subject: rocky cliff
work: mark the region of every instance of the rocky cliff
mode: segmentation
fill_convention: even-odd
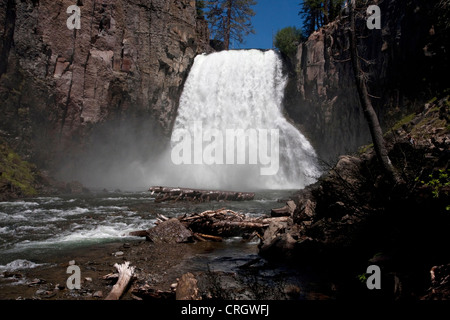
[[[92,152],[92,146],[98,150],[99,143],[112,145],[119,150],[122,142],[122,152],[127,153],[127,146],[145,140],[159,140],[170,132],[176,114],[179,97],[189,69],[196,55],[210,50],[208,29],[205,21],[196,19],[195,0],[133,0],[129,1],[111,0],[79,1],[71,0],[52,1],[48,0],[1,0],[0,5],[0,110],[2,115],[0,122],[1,136],[23,156],[41,166],[54,168],[64,163],[64,172],[71,171],[81,154]],[[67,20],[74,12],[67,13],[68,7],[76,4],[80,8],[81,28],[70,30],[67,25]]]
[[[372,101],[379,114],[383,126],[387,128],[393,124],[395,120],[412,110],[417,112],[417,106],[422,105],[436,91],[446,89],[444,80],[448,71],[448,55],[445,51],[448,28],[442,21],[442,9],[434,2],[418,0],[408,1],[370,1],[380,6],[381,12],[381,30],[369,30],[366,25],[367,15],[362,11],[357,22],[357,31],[360,41],[359,54],[363,60],[363,65],[368,76]],[[333,161],[338,155],[354,151],[360,146],[368,143],[371,139],[364,116],[359,105],[350,58],[347,13],[345,8],[338,19],[313,33],[305,42],[299,45],[296,56],[287,59],[290,71],[290,80],[288,85],[285,104],[289,116],[299,124],[312,141],[321,158]]]

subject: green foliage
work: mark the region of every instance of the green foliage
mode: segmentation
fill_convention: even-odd
[[[303,39],[302,30],[292,26],[281,29],[278,31],[275,37],[274,43],[275,47],[279,49],[283,53],[289,56],[295,54],[298,45]]]
[[[367,279],[367,275],[369,274],[365,273],[362,273],[364,274],[357,275],[358,280],[362,283],[366,283]]]
[[[214,40],[224,41],[225,48],[227,51],[232,43],[243,44],[245,36],[255,33],[251,20],[255,13],[252,7],[258,3],[254,0],[210,0],[206,2],[206,15],[209,25],[211,35]]]
[[[0,142],[0,189],[4,191],[4,187],[13,189],[12,191],[18,192],[24,196],[33,196],[37,194],[37,192],[34,186],[36,183],[36,178],[35,174],[36,168],[28,162],[22,160],[18,154],[17,154],[5,144]]]
[[[407,115],[394,124],[386,133],[386,135],[391,132],[394,132],[400,129],[404,126],[407,125],[413,121],[416,116],[416,114],[414,113],[410,113],[412,114]]]
[[[416,181],[420,181],[420,183],[427,187],[431,188],[432,192],[434,198],[439,198],[444,191],[447,196],[447,192],[445,189],[450,186],[450,169],[445,170],[441,169],[429,175],[426,180],[421,180],[417,176]],[[446,208],[447,211],[450,210],[448,205]]]
[[[358,153],[361,155],[367,152],[374,147],[373,143],[366,145],[359,148]]]

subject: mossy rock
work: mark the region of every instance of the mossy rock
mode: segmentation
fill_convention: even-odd
[[[0,198],[4,199],[22,197],[28,197],[37,195],[38,193],[36,189],[37,181],[37,171],[35,166],[21,159],[21,157],[16,153],[4,142],[0,141]]]

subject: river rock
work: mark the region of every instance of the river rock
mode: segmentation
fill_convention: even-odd
[[[262,241],[260,247],[260,253],[264,254],[266,252],[270,251],[270,248],[276,244],[278,242],[280,234],[284,234],[284,232],[287,226],[287,224],[283,222],[274,221],[269,224],[269,227],[265,230]]]
[[[199,293],[199,289],[197,285],[197,280],[192,273],[186,273],[179,279],[176,291],[176,300],[200,300]]]
[[[155,227],[151,229],[147,230],[147,239],[155,243],[178,243],[191,242],[193,237],[192,232],[185,227],[177,218],[173,218],[168,220],[161,223]]]
[[[425,300],[450,300],[450,264],[445,265],[435,266],[430,269],[431,284],[430,288],[427,290],[427,294],[420,299]]]

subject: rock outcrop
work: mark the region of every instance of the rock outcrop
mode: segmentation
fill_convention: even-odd
[[[54,167],[56,161],[74,162],[77,155],[89,146],[91,136],[98,126],[114,120],[134,121],[131,126],[142,128],[138,135],[151,127],[155,140],[171,131],[184,81],[196,55],[211,50],[208,44],[209,36],[206,21],[196,19],[195,1],[185,0],[122,1],[118,0],[77,1],[65,0],[57,2],[46,0],[31,0],[21,1],[7,0],[0,3],[0,90],[1,134],[13,148],[42,166]],[[66,22],[72,13],[67,13],[68,7],[77,4],[81,10],[81,28],[70,30]],[[117,127],[101,133],[108,136]]]
[[[369,30],[366,26],[366,16],[357,19],[358,34],[361,42],[359,52],[369,79],[368,84],[372,100],[384,129],[395,124],[395,120],[427,101],[422,94],[427,91],[447,89],[440,79],[445,79],[448,68],[448,56],[445,52],[446,27],[439,23],[439,9],[435,3],[419,0],[412,1],[370,1],[380,6],[382,16],[381,20],[382,26],[381,30]],[[300,44],[295,57],[287,58],[290,74],[285,100],[285,104],[288,115],[297,123],[312,142],[321,159],[334,162],[339,155],[355,151],[370,140],[370,134],[359,104],[350,58],[347,13],[344,9],[338,19],[312,33],[306,41]]]
[[[292,197],[297,206],[292,218],[282,223],[273,223],[265,232],[260,248],[260,254],[269,259],[286,259],[301,263],[316,263],[320,267],[331,263],[336,272],[348,273],[350,277],[343,285],[349,287],[361,266],[368,263],[380,265],[384,275],[389,275],[396,284],[396,290],[390,287],[382,293],[397,299],[423,295],[428,285],[422,281],[432,267],[450,261],[450,257],[444,244],[449,242],[450,219],[448,202],[450,193],[449,166],[450,157],[449,96],[427,104],[423,112],[406,117],[397,123],[386,135],[390,158],[402,177],[404,183],[393,187],[385,180],[372,146],[358,154],[341,156],[335,165],[316,183],[298,192]],[[431,299],[447,295],[448,285],[445,274],[433,283],[426,298]],[[381,255],[390,259],[379,259]],[[379,258],[368,260],[375,255]]]

